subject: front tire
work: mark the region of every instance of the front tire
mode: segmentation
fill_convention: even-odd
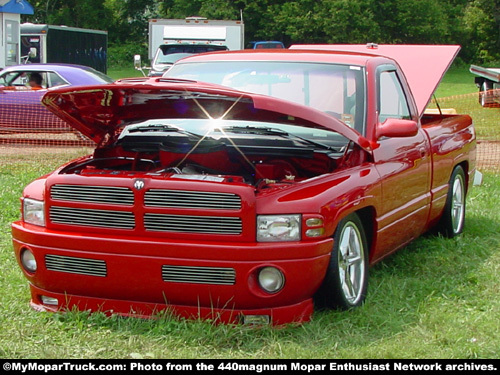
[[[325,278],[322,285],[315,296],[315,304],[320,308],[348,309],[362,305],[366,296],[368,280],[368,249],[366,237],[362,223],[357,214],[354,213],[341,220],[334,234],[334,242],[329,265]]]
[[[465,221],[466,197],[465,172],[461,166],[456,166],[450,179],[448,194],[443,214],[438,229],[441,234],[446,237],[452,238],[462,233]]]

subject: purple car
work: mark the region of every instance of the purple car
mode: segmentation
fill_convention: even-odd
[[[0,71],[0,133],[53,132],[67,132],[70,127],[63,121],[47,110],[41,103],[42,97],[50,90],[67,86],[75,86],[104,84],[114,82],[111,78],[92,68],[84,66],[63,64],[28,64],[8,67]]]

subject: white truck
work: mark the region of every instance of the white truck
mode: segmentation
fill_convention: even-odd
[[[500,68],[486,68],[475,65],[470,65],[470,72],[476,75],[475,79],[475,83],[479,90],[479,103],[484,107],[500,107]]]
[[[222,50],[239,50],[244,49],[244,24],[242,20],[235,21],[227,20],[210,20],[200,17],[189,17],[185,19],[151,19],[149,22],[149,46],[148,57],[151,62],[151,66],[149,76],[160,76],[173,65],[174,62],[183,57],[198,53]],[[140,56],[135,55],[134,64],[137,70],[142,70],[141,65]]]

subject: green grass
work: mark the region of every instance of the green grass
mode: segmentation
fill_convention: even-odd
[[[446,97],[458,95],[467,94],[478,92],[478,88],[476,86],[474,82],[475,75],[469,72],[469,67],[461,66],[459,67],[451,67],[446,73],[436,91],[436,97]]]
[[[143,77],[142,73],[131,66],[130,68],[112,68],[108,69],[107,75],[108,75],[113,79],[115,80],[123,78],[138,77]]]
[[[500,206],[500,178],[485,174],[485,184],[471,189],[468,199],[466,229],[463,235],[452,240],[426,235],[372,268],[368,297],[365,306],[348,312],[330,311],[315,313],[311,323],[283,328],[213,325],[207,322],[177,320],[167,316],[152,320],[114,317],[108,318],[101,314],[90,315],[84,312],[71,312],[64,314],[40,313],[29,308],[29,288],[13,256],[9,224],[19,216],[19,196],[27,183],[75,156],[79,152],[36,155],[1,155],[0,174],[0,196],[2,204],[0,223],[0,286],[2,290],[0,304],[0,358],[282,358],[293,359],[316,358],[497,358],[500,351],[500,328],[498,321],[500,306],[498,276],[500,269],[500,212],[495,208]]]

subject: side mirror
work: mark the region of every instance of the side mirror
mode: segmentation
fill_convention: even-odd
[[[415,136],[418,132],[418,122],[411,120],[404,120],[400,119],[388,118],[383,123],[379,123],[377,127],[376,135],[378,139],[382,137],[410,137]]]
[[[31,47],[28,54],[29,58],[33,58],[37,57],[37,49],[35,47]]]
[[[141,62],[141,56],[139,55],[134,55],[134,68],[140,70],[141,68],[142,63]]]

